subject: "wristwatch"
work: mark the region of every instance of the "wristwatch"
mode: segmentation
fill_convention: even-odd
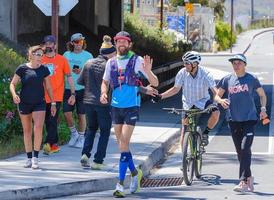
[[[51,102],[51,106],[56,106],[56,102]]]
[[[76,96],[76,95],[75,91],[74,93],[71,93],[71,95]]]
[[[261,109],[262,112],[266,112],[266,107],[262,106]]]

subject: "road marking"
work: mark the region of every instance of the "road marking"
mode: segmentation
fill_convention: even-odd
[[[236,152],[228,152],[230,151],[222,152],[206,151],[206,154],[216,154],[220,155],[218,154],[223,155],[236,155]],[[268,152],[252,152],[252,155],[272,155]]]

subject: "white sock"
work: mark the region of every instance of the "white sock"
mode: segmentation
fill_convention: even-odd
[[[79,132],[80,135],[84,135],[86,133],[84,132]]]
[[[76,134],[77,133],[78,135],[78,132],[75,126],[71,126],[73,127],[69,127],[71,134]]]

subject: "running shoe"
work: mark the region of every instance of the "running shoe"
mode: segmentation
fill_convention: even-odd
[[[130,189],[130,193],[135,193],[140,191],[140,185],[142,177],[142,170],[138,168],[137,167],[138,174],[132,177],[131,176]]]
[[[114,197],[117,198],[124,198],[125,197],[124,190],[124,186],[118,183],[116,184],[116,188],[113,194]]]

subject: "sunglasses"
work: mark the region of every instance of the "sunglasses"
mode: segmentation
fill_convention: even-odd
[[[73,43],[76,44],[83,44],[85,42],[82,40],[74,40]]]
[[[191,62],[187,61],[186,61],[182,64],[187,65],[193,64]]]
[[[34,52],[34,53],[31,54],[35,56],[42,57],[43,55],[43,53]]]

